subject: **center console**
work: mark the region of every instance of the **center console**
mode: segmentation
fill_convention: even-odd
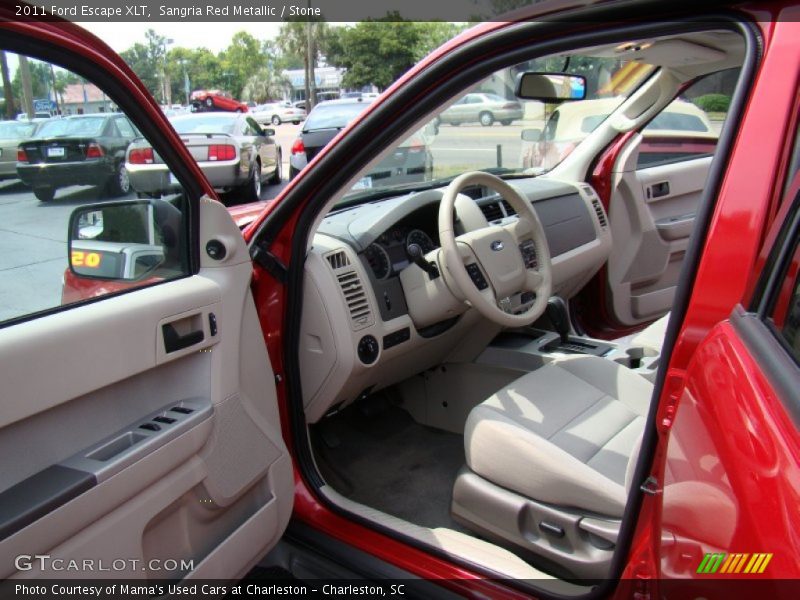
[[[524,371],[534,370],[554,360],[570,355],[593,355],[613,361],[635,371],[650,381],[654,381],[660,360],[660,354],[656,349],[634,344],[628,339],[608,342],[572,334],[566,303],[559,296],[553,296],[548,302],[546,314],[555,331],[548,331],[532,327],[500,333],[477,359],[479,363],[508,367]]]

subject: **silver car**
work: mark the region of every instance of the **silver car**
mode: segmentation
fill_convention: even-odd
[[[251,116],[259,123],[263,125],[270,123],[276,126],[284,122],[291,122],[294,124],[298,124],[306,118],[306,113],[305,109],[294,106],[287,102],[272,103],[260,105],[251,110]]]
[[[15,179],[18,177],[16,168],[17,164],[17,150],[20,143],[32,137],[38,123],[31,121],[4,121],[0,123],[0,180]]]
[[[521,104],[514,100],[509,100],[493,93],[470,93],[463,97],[440,114],[437,123],[447,123],[453,125],[459,125],[463,123],[479,123],[484,126],[491,126],[495,121],[499,121],[502,125],[510,125],[513,121],[523,119],[523,110]]]
[[[281,151],[273,139],[274,130],[263,129],[249,114],[218,112],[188,114],[174,117],[169,120],[217,192],[235,192],[239,199],[248,202],[260,200],[262,182],[266,179],[271,183],[279,183],[281,179]],[[159,156],[144,140],[140,139],[130,144],[126,154],[126,167],[132,188],[141,196],[157,197],[179,185]]]

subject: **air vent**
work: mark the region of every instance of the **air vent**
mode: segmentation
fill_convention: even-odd
[[[506,216],[512,216],[517,214],[517,211],[505,200],[503,200],[502,203],[505,210]]]
[[[335,270],[351,264],[345,252],[343,251],[339,251],[334,253],[327,256],[327,259],[331,266]]]
[[[372,320],[372,315],[369,303],[360,278],[356,271],[346,271],[348,272],[338,274],[337,279],[341,288],[352,322],[353,327],[356,331],[370,324]]]
[[[496,202],[492,202],[480,205],[480,208],[488,222],[498,221],[503,219],[505,215],[502,210],[499,202],[495,201]]]
[[[605,212],[599,200],[596,197],[592,199],[592,204],[597,215],[599,223],[603,229],[607,228],[607,220]]]

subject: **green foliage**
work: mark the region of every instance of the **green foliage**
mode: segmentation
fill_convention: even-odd
[[[353,26],[331,28],[322,48],[328,64],[346,69],[344,85],[351,88],[360,88],[371,84],[383,89],[390,85],[417,62],[439,46],[459,33],[466,26],[439,22],[417,22],[403,21],[397,13],[392,13],[383,19],[362,21]]]
[[[261,44],[249,33],[240,30],[233,36],[227,49],[222,52],[221,59],[226,88],[235,98],[240,98],[245,84],[252,74],[256,72],[266,64],[268,58],[263,55]]]
[[[728,95],[716,93],[712,93],[696,97],[692,101],[693,103],[706,112],[727,112],[729,109],[731,99]]]

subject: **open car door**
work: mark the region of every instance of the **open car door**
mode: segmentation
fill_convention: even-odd
[[[3,15],[1,45],[11,66],[69,82],[57,105],[62,116],[40,124],[34,134],[20,140],[15,171],[0,192],[3,229],[0,235],[0,378],[0,574],[1,578],[64,577],[121,577],[141,579],[232,578],[244,575],[280,538],[293,508],[292,464],[281,435],[274,379],[250,290],[251,261],[242,236],[222,204],[209,198],[211,187],[145,89],[119,57],[90,34],[68,23],[14,22],[10,12]],[[159,174],[165,187],[159,196],[137,199],[126,170],[130,126],[151,145],[171,170]]]

